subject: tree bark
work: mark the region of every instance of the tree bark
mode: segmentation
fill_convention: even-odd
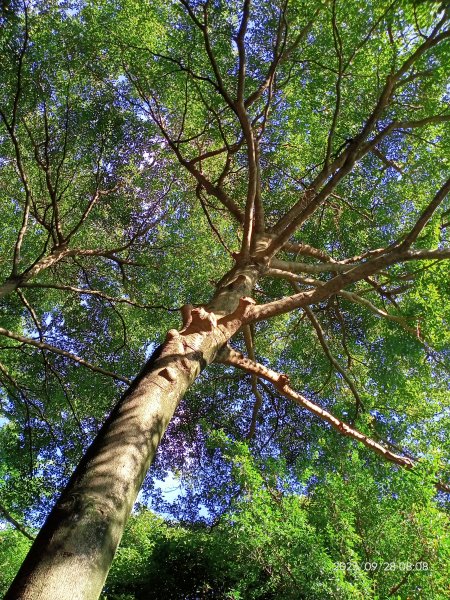
[[[126,523],[144,478],[167,426],[184,394],[204,367],[213,361],[218,351],[240,327],[246,310],[253,301],[248,298],[258,277],[258,267],[252,264],[234,268],[222,281],[220,287],[207,308],[186,309],[184,317],[184,328],[180,331],[170,330],[164,343],[157,349],[115,407],[81,461],[38,535],[5,598],[31,600],[93,600],[99,597]]]

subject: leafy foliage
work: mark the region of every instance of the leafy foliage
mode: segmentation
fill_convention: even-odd
[[[107,596],[166,597],[298,598],[445,597],[444,574],[448,568],[445,525],[449,463],[449,153],[449,8],[445,3],[360,1],[142,2],[135,0],[4,3],[0,13],[0,219],[3,227],[0,239],[0,502],[25,528],[38,526],[119,396],[169,330],[180,326],[179,310],[183,304],[206,305],[235,269],[250,265],[259,270],[253,292],[255,316],[230,340],[260,371],[242,373],[229,364],[209,365],[181,402],[142,491],[148,504],[181,520],[183,525],[168,525],[145,511],[132,521],[107,586]],[[340,421],[341,431],[287,399],[280,386],[260,376],[263,367],[289,375],[290,386]],[[385,449],[413,470],[396,469],[357,444],[344,425]],[[1,533],[3,556],[14,556],[4,581],[11,576],[27,543],[8,528]],[[155,479],[170,472],[178,474],[185,492],[170,504],[158,495]],[[429,571],[366,570],[360,564],[431,564]],[[181,563],[186,578],[172,579],[172,567]],[[442,490],[434,497],[433,485],[439,480]],[[270,244],[258,255],[258,243]]]
[[[348,462],[346,474],[330,473],[307,494],[292,494],[286,468],[283,460],[254,460],[245,444],[234,443],[219,431],[210,442],[222,449],[226,461],[231,467],[231,480],[241,491],[214,526],[167,523],[145,509],[133,517],[128,527],[105,588],[105,596],[108,600],[143,598],[333,598],[446,598],[446,578],[450,557],[448,551],[448,526],[445,517],[433,503],[433,482],[427,469],[422,469],[420,486],[416,475],[398,482],[398,474],[384,482],[384,489],[371,477],[355,453]]]

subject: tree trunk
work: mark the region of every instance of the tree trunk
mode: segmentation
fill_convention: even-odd
[[[240,327],[245,310],[250,301],[244,297],[250,294],[258,275],[258,266],[248,265],[234,268],[222,281],[221,285],[207,309],[200,308],[186,311],[184,327],[180,332],[173,330],[169,331],[165,341],[155,352],[113,410],[78,466],[38,535],[5,598],[9,599],[58,600],[93,600],[99,597],[126,523],[147,471],[154,457],[161,438],[183,395],[204,367],[213,361],[217,352]]]

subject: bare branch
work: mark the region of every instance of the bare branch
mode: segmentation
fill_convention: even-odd
[[[315,330],[319,341],[329,361],[333,366],[343,377],[350,389],[356,401],[356,407],[354,421],[355,421],[361,408],[363,408],[363,404],[359,393],[350,377],[346,371],[334,357],[326,340],[324,332],[319,322],[310,308],[306,306],[303,309]]]
[[[247,435],[247,439],[252,439],[255,434],[258,414],[263,400],[261,394],[258,389],[258,379],[256,374],[251,374],[251,385],[255,400],[253,408],[250,427]],[[243,328],[244,339],[248,355],[251,360],[255,361],[254,342],[253,344],[254,334],[253,326],[245,325]]]
[[[236,42],[238,50],[239,61],[238,72],[237,95],[237,103],[243,103],[244,99],[246,68],[245,37],[248,25],[250,13],[250,0],[244,0],[243,12],[238,33],[236,37]]]
[[[237,367],[247,372],[252,373],[268,381],[274,385],[279,393],[296,403],[321,419],[328,423],[341,434],[352,438],[361,443],[385,459],[406,468],[412,468],[415,462],[409,458],[396,454],[326,411],[319,406],[293,390],[289,385],[289,380],[287,376],[276,372],[245,357],[240,353],[227,346],[215,361]]]
[[[157,305],[143,304],[128,298],[119,298],[108,295],[101,291],[67,285],[48,283],[25,282],[21,284],[20,287],[27,288],[56,289],[75,293],[82,295],[94,296],[108,301],[114,304],[117,303],[122,303],[130,305],[137,308],[149,310],[159,309],[168,311],[177,312],[180,308],[172,308],[162,305]]]
[[[385,267],[406,261],[438,259],[450,259],[450,249],[440,250],[429,250],[405,251],[394,247],[390,251],[356,266],[344,273],[339,274],[319,287],[287,297],[261,305],[249,307],[244,321],[248,323],[261,320],[325,300],[347,286],[372,275]]]
[[[0,335],[2,335],[15,340],[24,344],[30,345],[40,349],[44,349],[67,358],[84,366],[95,372],[105,375],[119,381],[130,384],[132,380],[114,373],[92,364],[76,355],[46,343],[35,340],[15,333],[1,327],[0,328]]]
[[[433,199],[424,210],[414,226],[404,239],[400,246],[402,249],[410,247],[417,239],[419,235],[433,215],[436,210],[450,192],[450,178],[448,178],[435,195]]]
[[[19,523],[7,509],[4,505],[0,503],[0,513],[5,519],[7,521],[18,531],[27,538],[32,541],[36,538],[28,532],[24,526]]]

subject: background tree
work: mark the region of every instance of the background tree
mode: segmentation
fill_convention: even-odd
[[[8,597],[98,597],[125,523],[160,440],[183,395],[204,368],[212,364],[179,409],[165,444],[164,469],[182,466],[192,491],[178,510],[192,510],[199,491],[213,518],[230,499],[214,493],[214,484],[228,476],[220,453],[206,449],[207,423],[235,437],[246,437],[252,450],[267,457],[284,453],[293,482],[304,480],[308,494],[341,467],[355,440],[361,444],[361,459],[379,483],[391,476],[373,452],[421,477],[416,458],[431,459],[438,489],[447,491],[448,443],[448,248],[448,82],[449,46],[448,9],[439,4],[353,3],[203,3],[182,1],[172,4],[110,3],[14,5],[3,21],[1,44],[4,83],[0,105],[4,237],[2,243],[1,373],[8,440],[28,458],[14,463],[16,477],[4,476],[5,512],[33,521],[49,504],[32,502],[42,489],[59,490],[124,383],[129,383],[148,350],[160,344],[99,431],[40,532]],[[183,305],[180,331],[174,310]]]
[[[433,482],[429,474],[422,473],[428,484],[418,489],[416,476],[411,473],[391,482],[398,497],[394,500],[387,494],[380,500],[376,492],[377,482],[369,477],[356,452],[348,460],[345,476],[328,473],[327,480],[308,497],[290,493],[289,471],[283,460],[253,458],[247,446],[216,433],[211,436],[210,446],[220,450],[231,468],[228,483],[240,486],[242,493],[234,498],[219,520],[211,526],[165,523],[146,510],[134,516],[128,526],[103,592],[107,598],[247,598],[446,598],[446,572],[449,558],[445,542],[447,516],[433,506]]]

